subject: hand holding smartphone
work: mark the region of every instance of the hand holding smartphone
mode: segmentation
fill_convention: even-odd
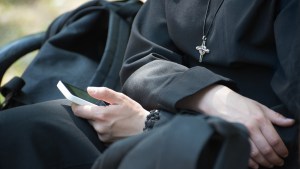
[[[72,102],[77,104],[80,105],[88,105],[105,106],[107,105],[104,101],[100,100],[98,100],[92,97],[84,90],[74,86],[65,82],[59,81],[57,85],[58,88],[65,97]]]

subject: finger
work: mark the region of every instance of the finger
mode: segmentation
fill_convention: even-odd
[[[105,87],[88,87],[87,90],[90,96],[91,96],[97,99],[102,100],[111,104],[119,103],[122,100],[123,94],[110,89]]]
[[[266,107],[263,107],[266,117],[268,117],[270,121],[274,124],[284,127],[287,127],[293,125],[295,122],[295,120],[290,118],[285,117],[279,113],[276,112]]]
[[[94,130],[99,134],[97,135],[108,135],[106,134],[111,133],[111,129],[110,131],[111,128],[107,122],[103,121],[104,122],[94,121],[89,121],[89,123],[93,126]]]
[[[107,126],[105,122],[101,123],[94,121],[90,121],[89,123],[91,124],[97,133],[99,139],[103,142],[107,143],[112,142],[112,134],[111,129],[108,125]]]
[[[98,113],[103,111],[101,111],[102,107],[97,106],[83,105],[72,105],[72,110],[76,116],[86,119],[91,120],[99,119],[102,117],[98,115],[102,113]]]
[[[265,122],[268,124],[261,126],[262,135],[263,134],[269,144],[276,153],[280,156],[284,158],[288,156],[288,150],[284,143],[277,132],[274,128],[271,122]]]
[[[114,140],[110,134],[98,134],[99,141],[100,140],[103,142],[108,144],[113,143]]]
[[[273,166],[272,164],[267,161],[257,148],[255,144],[254,144],[252,140],[250,140],[251,148],[251,154],[250,154],[252,162],[251,161],[252,166],[258,167],[258,163],[259,164],[265,167],[272,168]]]
[[[118,133],[120,132],[115,132],[113,128],[111,123],[106,121],[98,122],[100,121],[89,121],[89,122],[93,127],[97,133],[98,134],[98,138],[102,141],[106,143],[111,143],[115,141],[120,140],[120,139],[128,137],[129,136],[123,133],[125,132]]]
[[[72,109],[75,115],[82,118],[89,120],[96,121],[110,121],[116,117],[120,116],[119,115],[119,112],[122,112],[118,106],[118,105],[100,106],[82,105],[83,106],[76,105],[73,107],[72,105]]]
[[[257,148],[260,152],[269,162],[270,163],[276,165],[276,166],[280,166],[283,162],[283,161],[277,154],[270,145],[259,129],[255,130],[255,129],[251,131],[250,132],[250,137]]]
[[[254,169],[258,169],[259,167],[259,166],[255,161],[250,158],[248,164],[250,168]]]

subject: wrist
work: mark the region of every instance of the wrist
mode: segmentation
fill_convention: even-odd
[[[189,96],[178,102],[177,107],[180,108],[192,110],[197,112],[201,112],[207,114],[211,114],[213,113],[215,108],[214,103],[215,102],[219,99],[221,98],[218,98],[225,94],[223,93],[229,93],[227,92],[231,90],[227,87],[222,85],[216,84],[207,87],[200,91],[190,96]]]
[[[222,92],[220,91],[225,90],[226,86],[220,85],[214,85],[207,87],[202,93],[198,95],[197,104],[197,109],[206,114],[212,114],[210,113],[214,111],[215,105],[214,107],[213,103],[216,102],[218,98],[219,100],[219,96],[216,96],[222,93]]]
[[[130,111],[134,113],[130,115],[134,118],[128,118],[130,119],[129,123],[131,123],[130,126],[133,126],[137,132],[136,134],[144,132],[143,131],[144,126],[145,128],[145,121],[147,117],[150,113],[150,112],[142,108],[138,110],[132,110]]]

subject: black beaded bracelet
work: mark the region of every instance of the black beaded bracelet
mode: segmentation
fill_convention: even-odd
[[[144,126],[143,131],[147,131],[152,129],[154,126],[155,122],[157,122],[160,118],[159,111],[157,110],[151,110],[149,116],[148,114],[145,122],[145,128]]]

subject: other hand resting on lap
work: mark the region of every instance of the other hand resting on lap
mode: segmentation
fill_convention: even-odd
[[[284,127],[290,126],[294,124],[294,120],[283,117],[281,114],[277,113],[265,106],[253,100],[240,95],[227,87],[220,85],[214,85],[204,90],[199,92],[180,101],[177,105],[177,107],[182,108],[189,109],[222,118],[230,122],[235,122],[244,124],[249,131],[251,148],[251,157],[249,161],[249,167],[254,168],[258,168],[260,165],[271,168],[275,166],[282,166],[284,162],[283,158],[288,157],[288,151],[282,140],[274,128],[273,124]]]

